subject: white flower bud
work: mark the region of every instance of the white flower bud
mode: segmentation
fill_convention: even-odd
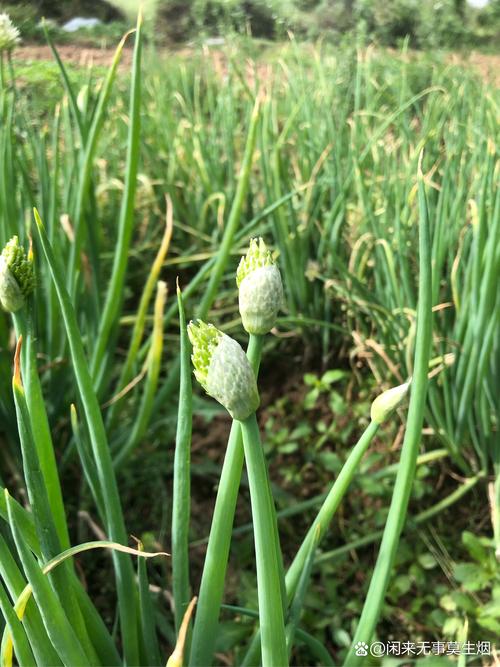
[[[234,340],[211,325],[198,320],[197,324],[193,322],[188,325],[188,335],[193,347],[192,359],[195,376],[207,393],[223,405],[234,419],[242,421],[256,411],[260,403],[254,372],[241,346]]]
[[[0,51],[10,51],[20,42],[19,31],[13,24],[7,13],[0,13]]]
[[[237,272],[237,284],[239,288],[239,308],[244,328],[248,333],[261,335],[269,332],[275,324],[278,314],[283,302],[283,289],[280,272],[262,238],[257,239],[251,239],[248,253],[241,259]]]
[[[378,424],[382,424],[385,420],[402,401],[407,394],[410,384],[410,380],[408,382],[385,391],[374,400],[371,406],[371,420]]]

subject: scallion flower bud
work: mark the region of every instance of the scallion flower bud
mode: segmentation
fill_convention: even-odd
[[[0,13],[0,51],[11,51],[20,41],[19,31],[13,24],[8,14],[4,13]]]
[[[23,247],[19,244],[18,237],[14,236],[5,246],[0,256],[0,301],[3,307],[6,311],[13,312],[17,311],[23,307],[29,294],[34,290],[35,282],[33,263],[32,258],[27,256]]]
[[[410,385],[410,381],[408,382],[385,391],[374,400],[371,406],[371,420],[378,424],[382,424],[385,420],[399,405],[407,394]]]
[[[250,245],[247,254],[242,258],[238,267],[236,280],[239,291],[239,308],[244,328],[248,333],[261,335],[269,332],[275,324],[278,314],[283,302],[283,289],[280,272],[262,238],[250,240]]]
[[[188,335],[193,348],[192,359],[195,377],[207,393],[223,405],[234,419],[243,421],[257,409],[260,402],[254,372],[242,348],[236,341],[220,331],[213,325],[199,321],[188,324]]]

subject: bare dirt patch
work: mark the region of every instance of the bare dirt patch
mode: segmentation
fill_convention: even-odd
[[[480,73],[484,80],[496,86],[500,86],[500,54],[484,54],[473,51],[465,55],[456,53],[448,55],[448,61],[453,65],[473,68]],[[114,50],[105,48],[87,47],[80,45],[59,45],[57,48],[63,62],[68,62],[78,66],[87,66],[91,65],[106,66],[110,65],[114,54]],[[54,59],[52,53],[48,45],[25,45],[16,49],[14,58],[23,61],[50,61]],[[215,50],[210,50],[209,53],[213,60],[215,69],[224,74],[226,64],[224,54]],[[120,67],[130,67],[132,60],[132,49],[124,48],[120,63]],[[268,68],[264,65],[260,64],[257,70],[257,76],[265,78],[269,76]],[[183,49],[176,52],[179,56],[189,58],[192,53],[192,49]],[[256,74],[256,71],[246,72],[251,81]],[[396,57],[401,56],[397,51],[388,50]]]
[[[84,67],[91,65],[108,66],[111,64],[115,50],[109,49],[104,49],[93,47],[83,47],[79,45],[60,45],[56,47],[63,62],[67,62]],[[26,45],[16,49],[13,56],[15,60],[30,61],[53,61],[54,57],[49,46],[45,45]],[[121,59],[121,66],[130,66],[132,59],[132,50],[124,48]]]
[[[477,70],[487,82],[491,83],[497,87],[500,86],[500,55],[496,54],[483,54],[476,52],[472,52],[466,57],[456,54],[451,54],[449,57],[451,63],[455,65],[467,65]]]

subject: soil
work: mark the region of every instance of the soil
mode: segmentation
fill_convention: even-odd
[[[492,54],[484,54],[473,51],[466,56],[457,53],[449,55],[448,59],[451,65],[462,65],[469,66],[475,69],[488,81],[496,86],[500,86],[500,55]],[[79,45],[61,45],[57,47],[63,62],[68,62],[85,67],[90,64],[105,66],[110,64],[114,54],[114,50],[94,47],[83,47]],[[17,48],[14,55],[15,59],[26,61],[45,60],[53,60],[52,52],[47,45],[28,45]],[[120,64],[121,67],[128,68],[132,61],[132,49],[124,48]],[[221,69],[221,54],[216,51],[210,51],[216,69]],[[184,49],[178,53],[187,56],[191,53],[191,49]]]
[[[90,64],[104,66],[110,65],[115,51],[111,49],[104,49],[93,47],[83,47],[80,45],[58,45],[57,48],[59,55],[64,63],[70,63],[81,66],[87,66]],[[31,61],[53,61],[54,57],[49,46],[45,45],[28,45],[18,47],[13,54],[14,60]],[[124,48],[121,60],[121,67],[130,66],[132,59],[132,49]]]

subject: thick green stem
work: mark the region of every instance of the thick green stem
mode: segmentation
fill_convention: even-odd
[[[281,667],[288,664],[284,623],[283,604],[280,581],[280,566],[275,546],[276,530],[276,516],[269,485],[269,479],[255,413],[242,422],[241,426],[251,499],[256,559],[259,608],[259,619],[261,631],[262,667]]]
[[[37,455],[47,494],[53,519],[62,549],[67,549],[70,545],[69,536],[62,494],[53,444],[48,419],[37,369],[36,352],[34,345],[34,335],[31,314],[27,319],[23,312],[13,314],[14,323],[17,337],[23,336],[22,373],[26,388],[26,396],[32,428],[36,435],[35,444],[37,451]]]
[[[318,545],[328,529],[332,519],[352,480],[362,459],[379,428],[379,424],[372,421],[368,426],[349,455],[309,530],[286,574],[286,589],[288,604],[294,595],[304,566],[311,548],[311,544],[317,534]]]
[[[414,371],[406,430],[402,448],[400,465],[396,479],[390,508],[379,553],[357,630],[345,662],[346,667],[355,667],[363,662],[363,658],[355,655],[354,645],[360,641],[369,644],[375,630],[382,608],[406,514],[413,482],[421,435],[427,391],[428,377],[427,377],[432,335],[432,292],[431,247],[426,199],[422,173],[419,167],[418,182],[419,208],[419,227],[420,277]]]
[[[379,425],[374,422],[370,422],[348,457],[342,469],[325,499],[320,509],[290,567],[285,577],[287,607],[295,595],[300,578],[309,556],[313,539],[319,544],[327,531],[333,517],[355,474],[361,460],[377,432]],[[252,640],[242,664],[246,666],[258,664],[259,660],[260,632],[257,632]]]
[[[500,463],[494,467],[496,477],[493,485],[492,483],[491,504],[491,509],[493,521],[493,525],[496,557],[500,563]]]
[[[244,456],[240,422],[233,421],[219,484],[198,598],[189,664],[193,667],[206,667],[212,663],[228,559],[236,504],[243,466]],[[263,337],[250,335],[247,356],[257,377],[260,364],[263,341]]]
[[[129,253],[129,249],[134,223],[134,210],[140,149],[141,71],[142,35],[142,16],[139,12],[137,26],[132,73],[130,97],[130,120],[127,144],[127,154],[125,170],[125,183],[118,224],[118,236],[116,242],[112,272],[108,287],[105,304],[99,324],[99,329],[93,352],[91,364],[91,373],[94,380],[94,385],[98,394],[105,383],[105,361],[113,347],[110,341],[112,332],[118,320],[118,316],[123,299],[124,285]]]
[[[189,573],[189,532],[190,510],[190,454],[192,430],[192,389],[190,355],[191,349],[186,327],[185,315],[181,293],[178,287],[177,294],[179,310],[180,351],[181,368],[174,468],[172,511],[172,584],[174,600],[175,624],[177,635],[180,629],[184,615],[191,598],[191,591]]]

